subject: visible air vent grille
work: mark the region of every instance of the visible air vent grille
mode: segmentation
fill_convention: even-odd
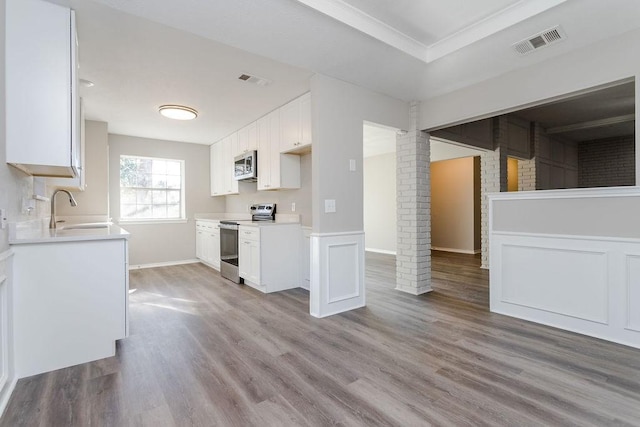
[[[246,74],[242,74],[237,78],[239,79],[249,83],[252,83],[261,86],[266,86],[272,83],[270,80],[263,78]]]
[[[554,43],[564,40],[566,36],[560,25],[531,36],[523,40],[518,42],[513,45],[514,49],[521,55],[527,54],[533,51],[547,46]]]

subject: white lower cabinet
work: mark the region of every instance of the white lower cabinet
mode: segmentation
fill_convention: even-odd
[[[107,240],[77,241],[11,245],[14,252],[13,275],[14,290],[13,295],[15,338],[15,370],[18,378],[34,375],[115,355],[115,341],[127,337],[128,323],[128,251],[126,239],[109,239]]]
[[[11,254],[11,250],[0,253],[0,414],[3,408],[2,403],[7,402],[13,376],[9,358],[10,356],[10,350],[13,346],[12,337],[11,314],[12,302],[10,301],[9,278],[11,274],[9,271],[9,265]]]
[[[244,226],[239,226],[239,274],[247,285],[266,293],[300,287],[300,266],[299,257],[301,243],[300,239],[301,229],[299,224],[272,224]]]
[[[196,257],[204,263],[217,270],[220,270],[220,237],[219,222],[217,221],[205,220],[196,221]]]
[[[260,286],[260,229],[257,227],[240,227],[239,234],[239,276],[247,282]]]

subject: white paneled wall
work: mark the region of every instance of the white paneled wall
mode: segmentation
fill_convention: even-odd
[[[635,347],[640,349],[640,236],[635,227],[637,208],[640,204],[640,191],[636,188],[605,188],[599,189],[564,190],[529,193],[503,193],[490,196],[490,305],[491,311],[564,329]]]

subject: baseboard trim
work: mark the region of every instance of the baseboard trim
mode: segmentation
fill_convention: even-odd
[[[7,407],[12,394],[14,390],[18,380],[17,376],[16,378],[12,378],[10,382],[8,382],[9,385],[4,387],[0,392],[0,417],[2,417],[6,408]]]
[[[432,246],[430,250],[434,250],[448,252],[465,254],[469,254],[473,255],[477,254],[481,252],[480,250],[465,250],[463,249],[449,248]]]
[[[131,270],[138,269],[142,269],[158,267],[174,266],[188,264],[197,263],[201,261],[198,259],[189,259],[187,260],[173,261],[157,263],[153,263],[134,265],[130,265],[129,268]]]
[[[372,248],[366,248],[365,246],[365,251],[370,252],[385,254],[392,255],[397,255],[397,252],[395,251],[391,251],[382,249]]]

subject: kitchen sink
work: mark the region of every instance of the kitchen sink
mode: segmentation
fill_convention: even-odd
[[[62,227],[59,228],[62,230],[72,230],[89,229],[93,229],[108,228],[111,223],[101,222],[103,223],[92,223],[74,224],[66,225]]]

